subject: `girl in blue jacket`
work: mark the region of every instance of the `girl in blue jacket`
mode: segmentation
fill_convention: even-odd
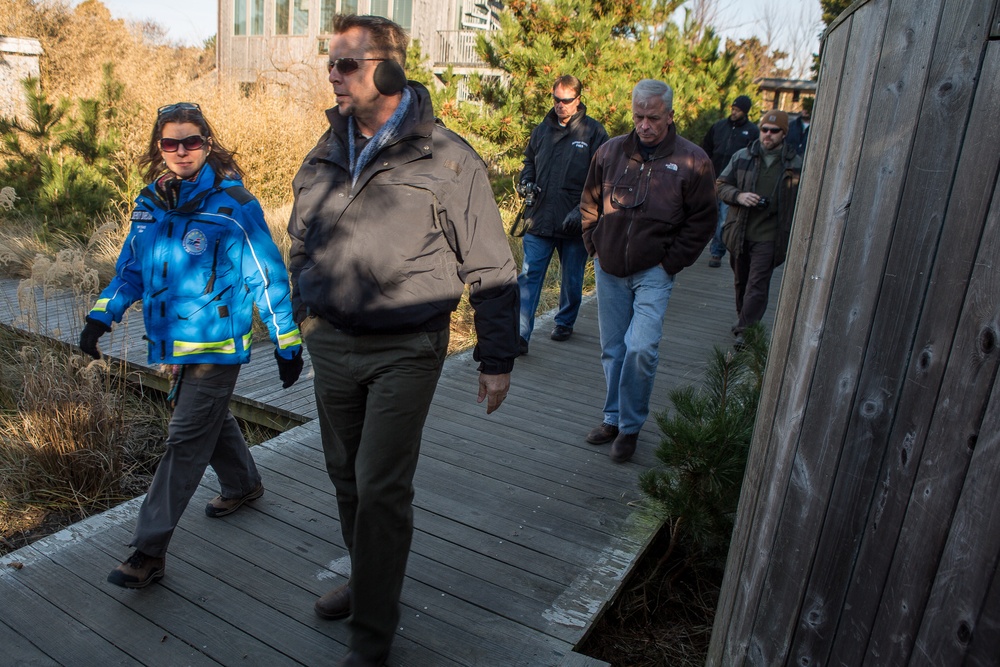
[[[280,378],[285,389],[296,381],[302,369],[301,336],[292,316],[286,269],[265,222],[260,204],[242,185],[242,172],[231,153],[223,146],[196,103],[177,103],[159,108],[147,153],[139,161],[148,185],[139,193],[131,217],[131,229],[116,264],[116,274],[88,315],[80,339],[81,350],[100,359],[98,341],[137,299],[142,301],[149,364],[170,364],[175,375],[174,411],[168,427],[166,450],[140,509],[132,542],[135,552],[107,576],[110,583],[127,588],[142,588],[163,577],[167,544],[208,464],[217,474],[222,492],[205,507],[208,518],[223,517],[264,493],[261,477],[228,405],[242,364],[249,362],[253,307],[255,303],[274,343]]]

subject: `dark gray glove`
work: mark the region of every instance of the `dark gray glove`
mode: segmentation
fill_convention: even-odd
[[[565,217],[561,224],[561,232],[568,235],[577,236],[582,235],[582,216],[578,207],[570,211]]]
[[[101,322],[89,317],[85,318],[86,323],[80,335],[79,346],[83,352],[91,356],[96,359],[100,359],[102,355],[98,347],[98,340],[104,334],[110,331],[110,327]]]
[[[301,346],[291,359],[284,359],[276,349],[274,353],[278,366],[279,376],[282,382],[282,388],[288,388],[294,384],[300,376],[304,363],[302,355],[302,349]]]

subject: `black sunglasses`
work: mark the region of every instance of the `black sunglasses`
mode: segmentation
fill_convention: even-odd
[[[555,103],[569,104],[578,99],[578,95],[571,98],[560,98],[554,95],[553,94],[553,99]]]
[[[364,61],[385,61],[389,59],[385,58],[338,58],[327,63],[328,72],[332,72],[335,67],[341,74],[346,75],[357,71],[360,67],[359,62]]]
[[[760,132],[767,134],[774,134],[782,132],[782,128],[772,127],[760,127]]]
[[[182,103],[171,104],[159,107],[157,111],[157,115],[160,116],[171,113],[175,111],[182,111],[186,110],[191,111],[200,111],[200,106],[195,103],[180,102]]]
[[[207,143],[207,138],[200,135],[191,135],[181,139],[173,138],[161,138],[159,142],[161,151],[166,152],[176,152],[182,144],[187,151],[195,151],[201,149]]]

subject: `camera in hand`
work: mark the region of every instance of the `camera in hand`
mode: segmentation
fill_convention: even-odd
[[[521,182],[516,187],[516,191],[525,199],[524,204],[525,208],[530,208],[534,206],[536,202],[536,196],[541,190],[537,185],[531,182]]]
[[[770,203],[770,199],[767,197],[760,197],[756,207],[760,209],[764,209],[768,207]]]

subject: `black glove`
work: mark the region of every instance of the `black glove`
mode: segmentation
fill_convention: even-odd
[[[104,334],[110,331],[110,327],[101,322],[89,317],[85,318],[86,323],[80,335],[79,346],[83,352],[97,359],[101,359],[101,353],[98,347],[98,340]]]
[[[570,211],[565,217],[561,224],[562,233],[569,235],[578,236],[582,235],[582,216],[578,207]]]
[[[274,353],[278,366],[279,376],[282,382],[282,388],[287,389],[296,382],[300,375],[304,364],[301,346],[291,359],[284,359],[276,349]]]

